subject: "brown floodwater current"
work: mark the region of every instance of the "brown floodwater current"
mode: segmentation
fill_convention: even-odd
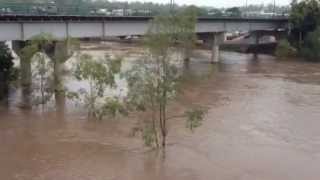
[[[183,68],[184,78],[181,95],[171,106],[170,110],[171,114],[182,112],[185,108],[194,104],[203,104],[209,109],[202,126],[192,133],[185,129],[184,119],[170,121],[169,128],[168,145],[165,152],[152,150],[145,147],[140,137],[132,136],[131,129],[142,115],[138,114],[123,118],[107,119],[100,121],[86,120],[86,114],[80,110],[69,110],[68,102],[64,111],[48,110],[44,112],[22,109],[19,105],[20,97],[16,91],[11,92],[8,104],[0,106],[0,180],[213,180],[316,180],[320,179],[320,64],[304,62],[296,60],[282,61],[270,56],[261,55],[256,58],[252,55],[227,52],[222,53],[220,63],[215,65],[209,63],[209,52],[198,51],[188,66]]]

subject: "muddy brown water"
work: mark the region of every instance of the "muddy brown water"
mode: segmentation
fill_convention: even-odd
[[[256,58],[251,55],[227,52],[222,53],[221,62],[215,66],[208,63],[209,52],[202,51],[184,68],[185,80],[182,93],[172,107],[170,114],[177,113],[192,104],[202,104],[210,108],[202,126],[192,133],[185,129],[185,125],[183,119],[170,122],[168,144],[165,153],[151,150],[145,148],[139,137],[131,137],[130,130],[141,115],[132,115],[126,118],[108,119],[101,122],[87,120],[84,113],[65,110],[62,114],[52,111],[41,113],[34,111],[20,109],[16,102],[20,98],[13,91],[7,106],[2,105],[0,109],[0,180],[167,180],[287,180],[319,180],[320,173],[320,64],[297,61],[280,61],[270,56],[260,56]]]

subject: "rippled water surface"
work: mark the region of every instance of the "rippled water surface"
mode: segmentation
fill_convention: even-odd
[[[139,137],[132,137],[131,129],[142,115],[136,114],[125,118],[107,119],[101,122],[87,120],[84,113],[76,111],[69,111],[67,107],[63,112],[50,111],[42,112],[20,109],[18,92],[12,92],[8,105],[2,105],[0,109],[0,179],[7,180],[169,180],[303,180],[320,180],[320,64],[295,61],[280,61],[270,56],[261,55],[257,58],[251,55],[223,52],[220,63],[216,65],[211,65],[208,60],[210,56],[209,52],[203,51],[197,51],[189,65],[184,67],[184,77],[183,91],[177,102],[173,103],[170,110],[171,114],[182,112],[187,105],[194,104],[203,104],[210,108],[202,126],[193,133],[186,130],[183,119],[171,121],[169,127],[169,143],[164,156],[162,152],[152,151],[145,148]],[[130,54],[129,49],[120,51],[125,54]]]

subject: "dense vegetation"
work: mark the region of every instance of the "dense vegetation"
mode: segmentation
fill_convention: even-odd
[[[13,66],[13,58],[9,49],[5,43],[0,43],[0,100],[4,97],[7,91],[8,85],[8,81],[10,78]]]
[[[299,53],[308,59],[314,61],[319,61],[320,38],[319,29],[318,31],[320,20],[320,0],[306,0],[298,2],[297,0],[292,1],[292,5],[290,17],[290,21],[292,25],[292,30],[290,38],[290,41],[293,46],[299,50]]]

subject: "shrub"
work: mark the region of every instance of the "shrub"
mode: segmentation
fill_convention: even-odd
[[[13,63],[13,58],[11,54],[10,50],[4,43],[0,43],[0,72],[2,72],[6,75],[10,75],[11,74],[10,72],[14,64]]]
[[[276,48],[275,56],[276,55],[278,57],[284,58],[285,57],[290,57],[295,56],[297,52],[295,48],[292,46],[291,45],[288,40],[281,40],[278,44]]]
[[[308,59],[308,60],[315,61],[320,61],[320,28],[316,28],[318,29],[310,33],[308,33],[308,35],[305,41],[301,50],[302,55]]]

